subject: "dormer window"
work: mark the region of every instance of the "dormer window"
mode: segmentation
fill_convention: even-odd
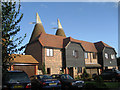
[[[105,53],[105,58],[108,59],[108,55],[109,54]]]
[[[115,59],[115,55],[113,54],[111,54],[111,59]]]
[[[78,51],[77,50],[73,50],[73,55],[76,59],[78,56]]]

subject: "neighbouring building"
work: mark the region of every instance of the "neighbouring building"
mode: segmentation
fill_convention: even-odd
[[[78,56],[83,58],[79,60],[83,60],[85,64],[84,64],[80,62],[79,65],[82,65],[80,64],[84,65],[84,66],[89,74],[96,74],[94,73],[99,74],[100,72],[101,65],[98,63],[97,50],[95,47],[94,43],[84,41],[71,38],[69,38],[69,41],[76,43],[79,43],[80,44],[82,49],[83,49],[83,52],[77,52],[82,54]],[[82,69],[78,70],[79,71],[81,71],[81,73],[83,72],[81,70],[84,70]],[[73,61],[74,63],[74,60],[70,60]],[[76,51],[78,51],[77,48]]]
[[[45,69],[48,75],[49,74],[59,74],[63,72],[67,74],[69,74],[74,77],[83,73],[83,69],[86,68],[87,72],[92,75],[93,74],[99,74],[101,69],[107,66],[111,68],[111,64],[106,64],[104,59],[104,64],[103,61],[99,59],[104,56],[103,54],[99,54],[100,52],[99,47],[100,47],[102,53],[107,51],[107,52],[111,51],[114,55],[111,57],[116,59],[117,58],[113,56],[116,55],[114,48],[110,47],[110,46],[108,47],[99,45],[98,47],[97,43],[93,43],[85,41],[75,39],[71,37],[66,37],[65,33],[59,20],[58,18],[58,27],[55,35],[47,34],[45,31],[37,12],[36,24],[35,26],[29,42],[26,47],[25,52],[26,55],[32,55],[39,63],[38,67],[38,71],[41,72],[43,67],[43,65],[45,65]],[[116,66],[117,62],[115,62],[116,60],[110,62],[113,63],[114,61],[114,66]],[[106,45],[108,44],[103,43]],[[105,48],[103,49],[102,47],[103,47]],[[40,74],[39,72],[38,74]],[[101,55],[103,56],[100,56]]]
[[[98,54],[98,61],[102,66],[102,70],[105,69],[109,69],[114,68],[118,69],[117,65],[117,61],[116,54],[117,54],[114,48],[101,41],[99,42],[94,43],[96,48],[98,52],[97,56]]]
[[[11,60],[11,65],[10,67],[9,70],[12,70],[13,71],[13,70],[22,70],[23,71],[25,71],[28,74],[29,77],[33,75],[37,75],[38,74],[38,64],[40,63],[34,58],[31,55],[20,55],[20,54],[15,55],[16,58],[14,58],[14,60]],[[13,56],[14,56],[14,55]]]

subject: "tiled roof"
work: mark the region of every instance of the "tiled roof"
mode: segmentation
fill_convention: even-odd
[[[17,63],[25,63],[23,64],[27,63],[31,63],[35,64],[39,63],[37,60],[30,55],[16,55],[16,58],[13,58],[15,59],[10,62]]]
[[[43,45],[41,46],[50,47],[59,48],[63,48],[63,40],[65,37],[53,35],[49,34],[41,33],[40,37],[39,38],[39,42]]]
[[[105,47],[109,47],[112,48],[112,47],[102,41],[100,41]]]
[[[66,38],[67,37],[58,36],[49,34],[41,33],[40,38],[39,36],[39,40],[42,45],[42,46],[49,47],[59,48],[63,48],[67,45],[69,41],[80,43],[81,43],[81,44],[83,47],[85,51],[93,52],[97,52],[96,48],[95,47],[94,43],[92,43],[88,42],[75,39],[74,39],[70,37]]]
[[[83,47],[85,51],[92,52],[97,52],[96,48],[95,47],[94,43],[89,42],[80,40],[78,40],[71,38],[71,41],[77,42],[82,44],[80,45],[84,46]]]
[[[102,41],[98,41],[100,42],[96,42],[93,44],[98,44],[100,46],[101,43],[104,47],[107,47],[114,48],[110,46]]]
[[[95,43],[94,43],[98,51],[98,52],[102,52],[104,48],[105,47],[114,48],[108,45],[102,41],[100,41]]]

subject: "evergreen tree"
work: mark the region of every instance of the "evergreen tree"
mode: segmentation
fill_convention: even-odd
[[[22,50],[25,46],[20,46],[22,47],[18,48],[19,47],[26,36],[26,33],[24,37],[21,37],[15,38],[17,34],[20,30],[19,22],[20,22],[23,16],[24,15],[20,13],[20,8],[21,6],[19,1],[18,5],[15,1],[11,0],[9,1],[0,3],[2,4],[2,68],[3,72],[7,70],[7,69],[10,65],[10,63],[11,65],[10,60],[15,60],[13,59],[17,56],[12,56],[12,54],[17,53]]]
[[[118,57],[117,60],[117,66],[120,66],[120,57]]]

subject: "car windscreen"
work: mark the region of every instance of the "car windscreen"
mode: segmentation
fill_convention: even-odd
[[[52,77],[47,75],[39,75],[39,77],[38,75],[39,79],[52,79]]]
[[[74,79],[69,75],[61,75],[61,79]]]
[[[120,71],[117,71],[118,74],[120,74]]]
[[[28,75],[26,73],[20,72],[9,72],[9,74],[8,72],[5,78],[5,79],[11,83],[20,82],[26,82],[30,81]]]

